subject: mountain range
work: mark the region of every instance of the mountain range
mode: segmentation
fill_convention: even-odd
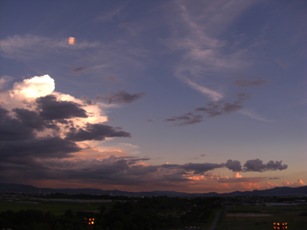
[[[29,185],[20,184],[4,183],[0,183],[0,193],[19,193],[42,194],[47,194],[56,193],[73,195],[74,194],[102,195],[123,196],[158,196],[181,197],[202,197],[235,196],[307,196],[307,186],[297,187],[277,187],[270,189],[263,190],[243,191],[238,191],[227,193],[217,193],[213,192],[209,193],[187,193],[171,191],[161,191],[139,192],[131,192],[116,190],[104,190],[89,188],[80,188],[76,189],[66,188],[40,188]]]

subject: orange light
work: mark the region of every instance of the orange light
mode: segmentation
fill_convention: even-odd
[[[95,218],[88,218],[88,225],[94,225]]]
[[[289,224],[286,222],[273,222],[273,229],[280,230],[284,230],[288,228],[287,225]]]
[[[69,37],[68,40],[68,44],[70,45],[74,45],[75,43],[75,38],[73,37]]]

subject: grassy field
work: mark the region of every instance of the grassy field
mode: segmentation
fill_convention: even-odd
[[[284,222],[288,222],[288,230],[300,230],[307,229],[307,205],[297,205],[263,206],[246,206],[242,205],[242,206],[231,207],[226,210],[224,214],[223,219],[219,225],[219,230],[272,230],[274,221]]]
[[[74,202],[54,201],[0,201],[0,212],[6,211],[9,210],[16,212],[16,211],[25,210],[37,210],[45,212],[50,212],[56,215],[62,215],[68,210],[75,211],[73,212],[84,211],[92,211],[96,212],[99,211],[99,207],[103,204],[99,203],[89,202]]]

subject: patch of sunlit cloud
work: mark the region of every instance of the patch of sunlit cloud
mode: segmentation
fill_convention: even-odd
[[[234,178],[243,178],[242,174],[241,174],[238,172],[234,172]]]
[[[307,184],[302,180],[304,179],[298,179],[297,181],[297,185],[303,186]]]
[[[205,178],[205,176],[203,175],[189,175],[185,177],[192,181],[198,181],[206,179]]]
[[[72,154],[72,158],[68,160],[77,161],[81,161],[98,160],[102,160],[107,158],[111,156],[122,157],[124,157],[128,155],[121,150],[122,149],[116,148],[112,149],[108,148],[104,149],[90,146],[89,148]]]
[[[28,99],[36,99],[36,98],[45,96],[50,94],[54,91],[55,87],[55,83],[53,79],[48,75],[44,75],[42,76],[35,76],[29,79],[25,79],[21,82],[15,83],[12,90],[10,92],[10,96],[17,99],[21,100]]]
[[[294,187],[299,186],[303,186],[307,184],[303,181],[304,180],[300,178],[293,182],[294,181],[287,181],[289,180],[283,181],[283,185],[286,186]]]

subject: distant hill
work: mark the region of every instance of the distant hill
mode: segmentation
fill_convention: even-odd
[[[18,184],[4,183],[0,183],[0,193],[10,192],[19,193],[35,193],[39,194],[46,193],[56,193],[73,195],[74,194],[102,195],[125,196],[158,196],[181,197],[216,197],[221,196],[225,197],[229,196],[307,196],[307,186],[298,187],[294,188],[290,187],[277,187],[270,189],[263,190],[243,191],[239,191],[228,193],[220,193],[222,194],[212,192],[210,193],[186,193],[170,191],[162,191],[140,192],[131,192],[115,190],[103,190],[90,188],[68,189],[70,188],[65,189],[43,188],[39,188],[29,185]]]
[[[224,194],[222,195],[235,196],[307,196],[307,186],[304,186],[300,187],[295,187],[297,188],[289,187],[276,187],[271,189],[261,190],[257,190],[240,192],[238,191],[230,193]]]

